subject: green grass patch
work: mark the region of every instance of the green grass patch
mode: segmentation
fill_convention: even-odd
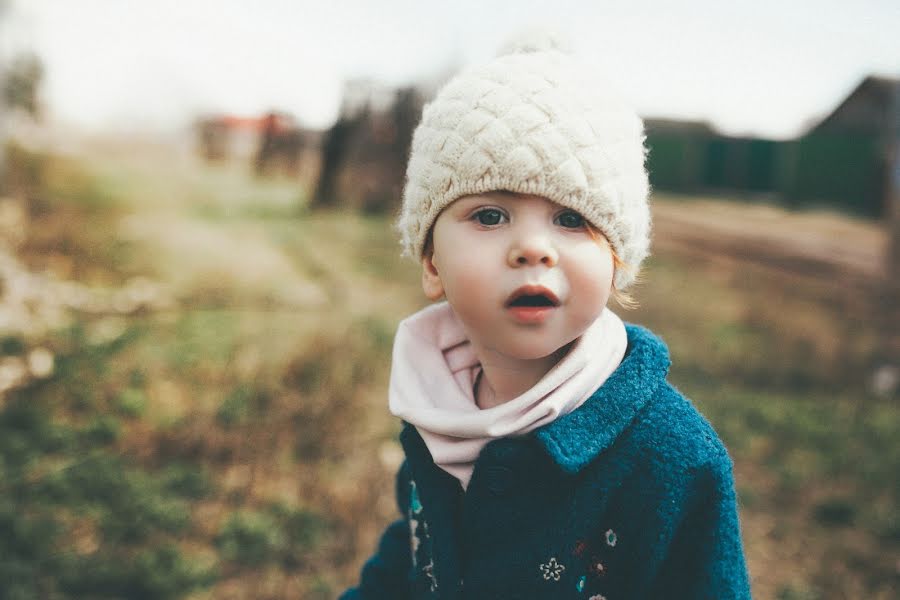
[[[287,507],[280,504],[274,504],[261,511],[238,511],[228,517],[216,539],[216,543],[223,558],[244,568],[261,566],[270,563],[279,562],[288,567],[295,568],[304,563],[304,557],[328,528],[327,523],[315,513],[301,509]]]

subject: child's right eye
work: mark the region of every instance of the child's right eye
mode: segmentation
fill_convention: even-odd
[[[504,221],[505,216],[502,211],[495,209],[483,209],[476,212],[473,217],[480,225],[489,226],[494,226],[499,224]]]

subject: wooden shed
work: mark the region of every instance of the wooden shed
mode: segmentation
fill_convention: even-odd
[[[783,143],[782,162],[784,171],[783,194],[790,204],[802,206],[811,202],[828,204],[853,213],[873,217],[886,217],[889,213],[889,196],[890,158],[898,145],[897,123],[900,119],[900,79],[870,76],[866,78],[828,115],[798,139]]]
[[[900,113],[900,80],[871,76],[864,79],[830,114],[804,134],[793,140],[783,141],[721,135],[706,123],[650,119],[646,123],[649,149],[648,167],[654,188],[690,193],[726,193],[746,196],[761,195],[774,198],[791,207],[828,206],[842,211],[875,218],[885,218],[890,212],[891,157],[897,154]]]

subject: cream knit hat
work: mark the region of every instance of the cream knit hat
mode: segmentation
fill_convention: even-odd
[[[489,63],[465,70],[448,82],[424,109],[422,119],[414,133],[398,227],[406,254],[420,260],[433,223],[444,208],[461,196],[500,190],[539,195],[580,213],[606,236],[621,260],[632,268],[617,270],[615,285],[621,291],[631,284],[649,250],[650,218],[648,203],[649,185],[644,163],[645,155],[643,121],[611,92],[609,84],[565,52],[551,38],[512,46]]]

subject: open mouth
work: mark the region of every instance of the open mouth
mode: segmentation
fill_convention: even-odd
[[[532,307],[551,306],[555,306],[551,300],[545,296],[541,295],[523,295],[508,304],[511,307]]]
[[[545,288],[534,286],[525,286],[512,294],[506,304],[507,308],[518,307],[554,307],[559,305],[559,300],[553,292]]]

